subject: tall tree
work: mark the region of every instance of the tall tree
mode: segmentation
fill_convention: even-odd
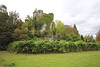
[[[7,42],[8,44],[10,39],[11,41],[10,34],[11,34],[10,31],[11,26],[9,26],[8,21],[7,23],[8,17],[7,7],[4,5],[0,5],[0,50],[6,49],[7,47],[6,48],[7,44]],[[9,29],[9,33],[8,31]]]
[[[80,35],[78,31],[78,30],[71,26],[67,25],[65,25],[66,29],[66,35],[65,36],[67,41],[75,41],[80,40]]]
[[[76,24],[74,24],[74,28],[77,30]]]
[[[0,5],[0,12],[4,13],[7,12],[7,7],[4,5]]]
[[[84,38],[82,34],[81,36],[81,40],[85,41],[84,40]]]
[[[84,38],[86,42],[90,42],[94,39],[93,36],[94,35],[86,35]]]
[[[100,41],[100,29],[96,34],[96,41]]]
[[[6,22],[8,20],[8,16],[7,7],[4,5],[0,5],[0,22]]]
[[[66,32],[69,34],[75,34],[77,37],[80,36],[78,30],[72,27],[73,26],[65,25],[66,29]]]
[[[56,32],[57,40],[60,40],[66,32],[66,28],[62,22],[58,20],[57,19],[55,23],[57,24],[56,28]]]
[[[19,13],[15,12],[17,11],[12,11],[10,12],[9,13],[9,20],[13,22],[13,24],[17,24],[20,20],[19,17]]]
[[[16,26],[12,23],[14,22],[10,20],[11,16],[12,15],[8,15],[7,8],[5,5],[1,5],[3,6],[0,6],[0,50],[7,49],[8,44],[14,40],[12,36],[13,33],[15,28],[19,25],[22,25],[20,23]]]
[[[12,35],[15,41],[23,40],[27,40],[28,38],[27,31],[28,33],[28,24],[27,23],[23,23],[22,26],[15,29],[13,34]]]

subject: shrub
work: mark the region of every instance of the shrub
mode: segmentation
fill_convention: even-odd
[[[8,49],[9,52],[22,53],[50,53],[65,52],[75,52],[80,51],[95,50],[99,50],[100,48],[100,42],[95,43],[91,42],[90,43],[82,41],[71,42],[69,41],[67,42],[62,40],[60,41],[50,41],[46,40],[42,41],[29,40],[26,40],[22,41],[16,41],[12,43],[9,44]]]

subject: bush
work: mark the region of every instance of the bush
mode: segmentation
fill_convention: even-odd
[[[95,44],[97,44],[97,49],[100,50],[100,41],[99,41]]]
[[[94,50],[98,50],[100,47],[100,42],[96,43],[91,42],[89,43],[81,41],[73,42],[68,41],[68,42],[61,40],[63,41],[50,41],[46,40],[42,41],[28,40],[24,40],[26,41],[17,41],[9,44],[8,49],[9,52],[22,53],[50,53],[65,52],[74,52],[81,51]]]

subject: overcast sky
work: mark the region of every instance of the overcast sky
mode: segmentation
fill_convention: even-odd
[[[80,34],[83,35],[93,35],[95,38],[95,34],[100,28],[100,0],[0,0],[0,4],[3,4],[7,6],[8,13],[10,11],[14,11],[16,10],[20,15],[20,17],[23,21],[27,15],[28,15],[32,16],[33,12],[36,9],[34,8],[40,9],[44,11],[44,13],[52,13],[50,12],[54,13],[54,20],[58,20],[62,21],[65,25],[72,25],[73,27],[74,23],[76,24]]]

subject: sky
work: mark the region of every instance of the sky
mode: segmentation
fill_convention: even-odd
[[[100,29],[100,0],[0,0],[0,4],[3,4],[7,6],[7,10],[8,12],[11,11],[15,11],[19,13],[21,19],[24,20],[28,14],[29,15],[32,16],[35,9],[36,7],[39,11],[39,9],[43,10],[44,13],[54,13],[54,20],[58,20],[62,21],[65,25],[70,25],[74,26],[72,25],[76,24],[78,30],[81,35],[85,35],[83,36],[90,34],[88,35],[93,35],[95,37],[96,32]]]

